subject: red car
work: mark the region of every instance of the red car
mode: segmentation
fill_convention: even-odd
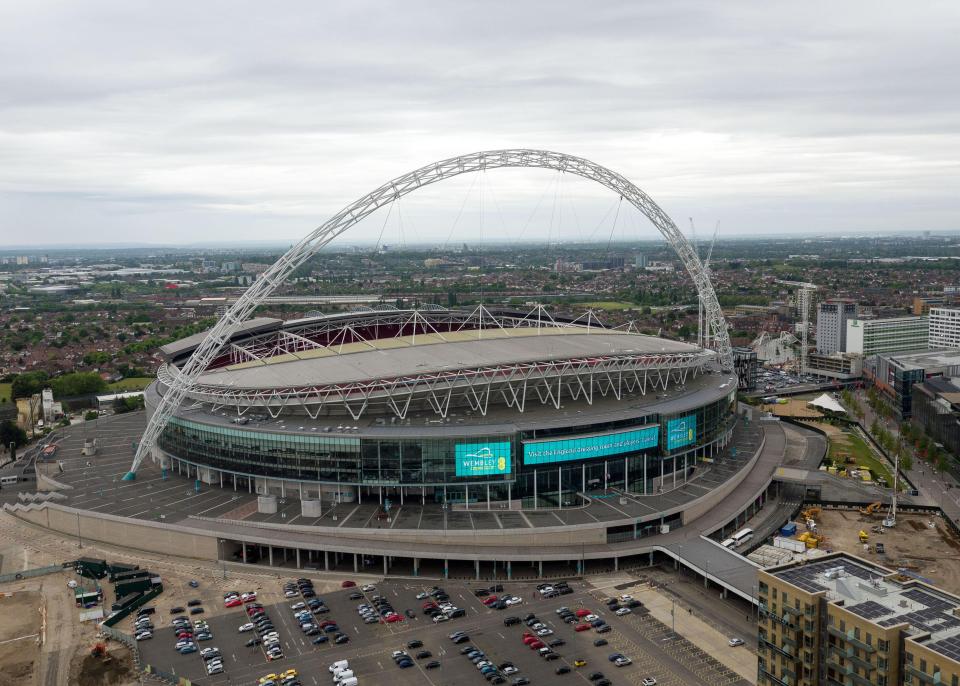
[[[579,609],[575,611],[575,613],[576,617],[581,618],[586,616],[590,614],[592,614],[590,610],[586,609]]]
[[[588,624],[578,624],[573,628],[577,632],[581,632],[590,630],[591,626]]]
[[[332,620],[325,620],[321,622],[317,625],[321,628],[324,628],[331,625],[336,625],[336,622]]]
[[[403,619],[400,615],[396,614],[390,614],[385,617],[385,621],[388,623],[394,623],[403,621]]]
[[[346,580],[341,583],[341,587],[344,588],[348,588],[355,587],[356,583],[350,580]]]
[[[430,601],[423,604],[421,608],[425,610],[431,608],[437,608],[439,607],[437,603],[435,602]]]
[[[229,600],[225,601],[224,605],[228,608],[240,606],[244,603],[238,598],[232,598]]]
[[[545,645],[541,640],[536,640],[526,645],[532,650],[538,650],[541,648],[545,647]]]
[[[538,639],[535,637],[531,635],[526,635],[522,640],[523,644],[528,646],[532,643],[537,641]]]

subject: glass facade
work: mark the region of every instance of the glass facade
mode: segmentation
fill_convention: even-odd
[[[308,482],[375,487],[419,487],[428,498],[450,502],[486,500],[488,487],[492,500],[535,499],[539,505],[567,505],[577,492],[612,486],[647,495],[672,487],[671,477],[680,479],[732,426],[734,395],[733,391],[726,398],[674,415],[647,415],[614,422],[494,435],[393,438],[278,433],[214,425],[174,417],[161,436],[159,445],[167,454],[191,463],[240,475]],[[677,428],[677,420],[683,420],[685,432],[694,432],[694,441],[679,446],[668,440],[670,426]],[[545,447],[563,454],[562,459],[544,461]],[[538,451],[539,458],[528,462],[524,457],[525,447]],[[576,459],[568,459],[571,450],[578,454]]]

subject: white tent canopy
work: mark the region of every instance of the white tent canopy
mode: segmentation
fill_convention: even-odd
[[[842,413],[846,413],[846,410],[834,399],[829,394],[825,393],[814,399],[807,404],[819,408],[833,412]]]

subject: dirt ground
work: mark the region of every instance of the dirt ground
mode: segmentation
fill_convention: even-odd
[[[69,684],[76,684],[80,686],[126,686],[139,683],[134,671],[132,656],[128,649],[114,644],[108,650],[109,659],[91,656],[88,650],[78,651],[71,663]]]
[[[903,567],[914,573],[929,579],[948,592],[960,594],[960,541],[944,523],[942,518],[909,514],[898,514],[896,529],[887,529],[881,534],[871,532],[871,527],[880,524],[882,516],[871,517],[865,516],[856,511],[824,510],[817,519],[819,528],[828,540],[823,548],[848,552],[870,560],[893,570]],[[870,535],[870,552],[865,553],[857,533],[862,529]],[[876,542],[884,543],[885,554],[879,555],[874,551]]]
[[[0,597],[0,684],[28,683],[32,676],[39,652],[39,634],[41,626],[41,593],[34,591],[20,591],[9,597]]]
[[[761,404],[761,410],[774,414],[772,415],[801,418],[822,418],[823,414],[816,409],[808,405],[809,399],[788,399],[786,403]]]

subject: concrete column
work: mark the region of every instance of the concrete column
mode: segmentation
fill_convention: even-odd
[[[281,493],[281,498],[285,498],[286,497],[285,492],[285,480],[280,479]]]
[[[273,564],[273,550],[272,545],[268,545],[268,554],[269,564],[272,568]]]
[[[300,549],[296,548],[296,566],[299,570],[301,567],[301,560]]]
[[[383,572],[385,576],[388,574],[388,556],[384,555],[383,558]]]
[[[233,479],[233,490],[235,491],[237,490],[236,475],[237,474],[234,474],[232,475]]]
[[[248,493],[252,494],[253,492],[253,478],[251,477],[247,477],[248,487]]]
[[[469,510],[470,505],[469,500],[469,485],[465,483],[464,488],[464,492],[465,496],[464,501],[466,510]]]
[[[444,559],[444,571],[443,569],[444,577],[445,579],[449,578],[449,561],[448,559]]]
[[[358,504],[362,504],[362,488],[359,484],[356,486],[357,492],[357,502]]]
[[[223,488],[223,472],[221,471],[219,472],[220,480],[220,487]]]
[[[647,463],[649,456],[647,455],[643,455],[643,491],[644,495],[648,495],[647,474]]]
[[[354,552],[353,558],[353,562],[354,572],[358,572],[358,555]]]
[[[383,488],[381,485],[378,489],[379,504],[382,506],[383,504]]]
[[[506,561],[506,575],[508,580],[512,580],[512,565],[510,561]]]
[[[538,577],[541,578],[543,577],[543,561],[541,560],[539,561],[538,562]]]
[[[650,553],[649,551],[649,557],[648,566],[652,567],[654,564],[654,554],[652,550]]]
[[[287,548],[283,548],[283,561],[286,562],[287,560],[288,555]]]
[[[242,556],[242,560],[245,565],[247,562],[246,546],[245,543],[241,542]]]
[[[325,550],[324,551],[324,567],[325,571],[329,571],[330,567],[329,566],[329,551]]]
[[[581,487],[581,493],[585,492],[586,488],[586,481],[585,477],[586,465],[585,463],[582,464]]]
[[[299,496],[302,501],[304,498],[303,489],[303,481],[299,482]]]
[[[487,510],[489,511],[491,508],[490,486],[488,483],[486,486],[486,490]]]
[[[480,562],[478,558],[476,561],[475,559],[475,579],[478,580],[480,579]]]
[[[533,474],[533,499],[534,509],[537,509],[538,505],[537,498],[537,471],[538,470],[534,469]]]
[[[614,556],[614,571],[618,571],[619,567],[619,558],[616,556]]]
[[[508,483],[508,509],[511,509],[512,505],[512,490],[511,485],[512,484]]]
[[[402,507],[404,504],[404,488],[402,487],[399,489],[400,493],[400,506]]]
[[[624,458],[624,491],[629,493],[629,458]]]
[[[605,459],[603,464],[604,474],[604,489],[606,490],[608,487],[608,467],[607,462]]]
[[[413,559],[413,576],[416,576],[415,577],[419,576],[419,559],[415,557]]]

